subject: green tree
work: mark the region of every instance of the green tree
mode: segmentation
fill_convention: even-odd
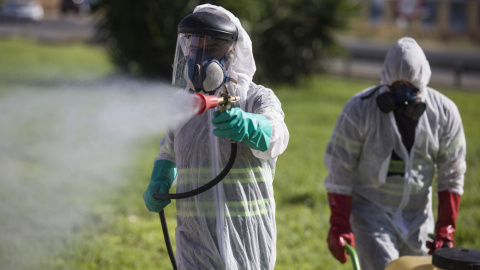
[[[349,20],[357,9],[356,5],[347,0],[264,0],[260,18],[255,21],[252,31],[255,57],[257,64],[259,80],[263,80],[279,82],[296,82],[299,77],[323,71],[320,60],[326,55],[337,52],[339,48],[334,37],[335,31],[347,28]]]
[[[93,10],[97,18],[97,39],[106,43],[111,59],[120,70],[124,72],[149,78],[161,78],[166,79],[171,77],[178,22],[192,11],[199,1],[172,0],[99,0]]]
[[[349,20],[357,10],[357,5],[351,0],[266,0],[262,1],[244,0],[214,0],[208,2],[215,5],[220,5],[229,10],[239,18],[252,40],[257,71],[255,80],[263,83],[276,82],[295,82],[302,76],[323,71],[319,60],[337,47],[334,37],[334,31],[347,28]],[[99,39],[105,41],[109,49],[112,60],[122,71],[147,77],[170,79],[177,33],[176,28],[181,19],[192,12],[194,7],[208,1],[194,0],[100,0],[95,11],[99,18],[97,27]]]

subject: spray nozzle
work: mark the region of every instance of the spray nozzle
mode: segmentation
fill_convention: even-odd
[[[200,98],[195,98],[195,107],[199,108],[197,114],[202,114],[207,110],[214,107],[218,106],[220,111],[222,113],[227,110],[231,107],[231,103],[240,100],[240,96],[233,96],[227,93],[223,92],[221,94],[220,92],[220,97],[218,97],[214,95],[204,95],[200,93],[196,93],[194,94]]]

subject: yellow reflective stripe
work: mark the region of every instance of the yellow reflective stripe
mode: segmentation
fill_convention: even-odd
[[[399,185],[393,184],[395,185],[390,185],[387,187],[383,186],[378,190],[385,194],[393,195],[397,195],[400,196],[403,194],[403,190],[404,186],[400,185]]]
[[[400,160],[391,160],[390,162],[388,171],[390,172],[397,173],[404,173],[405,169],[405,162]]]
[[[359,141],[352,140],[344,136],[341,133],[333,131],[332,136],[331,143],[343,149],[350,149],[354,151],[356,153],[360,152],[362,145]]]
[[[184,184],[190,184],[194,183],[203,184],[207,183],[212,180],[211,173],[211,169],[207,169],[182,169],[178,170],[179,179],[182,179],[179,185]],[[228,184],[236,184],[255,183],[260,183],[265,181],[262,175],[251,177],[235,178],[235,174],[245,174],[249,175],[253,172],[254,173],[258,173],[263,170],[259,167],[253,168],[239,168],[231,169],[229,173],[229,178],[222,180],[223,183]],[[205,175],[200,175],[203,177],[194,180],[192,177],[188,177],[189,172],[190,173],[207,174]],[[184,178],[183,175],[188,175]]]
[[[227,206],[234,206],[232,207],[238,206],[242,206],[244,207],[256,205],[267,205],[271,203],[271,199],[267,198],[268,199],[263,199],[251,201],[232,202],[226,202]]]
[[[261,183],[266,181],[263,177],[259,177],[257,178],[245,178],[227,179],[223,179],[221,182],[225,184],[238,184],[257,183]],[[195,183],[200,184],[205,184],[211,181],[213,179],[207,178],[204,178],[200,179],[196,179]],[[194,183],[194,182],[193,181],[189,181],[189,179],[182,179],[182,183],[177,183],[177,185],[191,184]]]
[[[225,179],[221,181],[226,184],[237,184],[254,183],[260,183],[265,181],[263,177],[258,177],[260,178],[253,178],[235,179]]]
[[[258,216],[260,215],[269,213],[269,209],[263,209],[254,211],[240,212],[235,212],[231,211],[229,212],[230,216],[235,217],[243,217],[254,216]]]
[[[400,196],[403,194],[405,185],[405,179],[402,177],[398,176],[396,177],[388,178],[386,183],[382,184],[379,189],[379,191],[385,194]]]
[[[178,169],[178,172],[181,173],[210,173],[212,172],[211,168],[184,168],[182,169]],[[232,168],[229,173],[238,173],[261,172],[261,167],[256,167],[252,168]]]
[[[261,209],[261,210],[242,212],[236,212],[230,211],[229,214],[230,217],[240,217],[259,216],[265,214],[267,214],[271,211],[268,209]],[[188,212],[183,212],[180,216],[187,217],[197,217],[196,212],[190,211]],[[206,212],[202,215],[206,217],[212,217],[210,218],[216,217],[216,214],[211,212]]]
[[[225,204],[230,207],[236,207],[240,206],[244,207],[256,205],[266,205],[270,203],[271,203],[271,199],[267,198],[265,199],[256,200],[250,201],[240,201],[226,202]],[[177,204],[180,204],[188,206],[195,206],[197,205],[211,207],[209,206],[213,206],[217,203],[213,201],[193,202],[195,201],[182,201],[184,200],[177,202]]]
[[[271,199],[262,199],[260,200],[236,202],[226,202],[226,207],[225,212],[228,212],[230,217],[236,217],[243,216],[241,217],[250,216],[255,216],[264,214],[269,213],[272,209],[271,205],[272,201]],[[179,202],[182,208],[185,207],[194,207],[198,205],[208,208],[213,208],[216,203],[214,202],[202,202],[184,201]],[[181,216],[193,217],[197,216],[195,211],[185,210],[187,209],[181,209]],[[208,217],[212,217],[216,216],[216,211],[204,211],[201,215]],[[236,207],[240,207],[244,208],[242,212],[238,210],[234,211],[230,207],[234,208]],[[250,208],[256,208],[251,210]]]
[[[255,172],[253,173],[257,172],[261,172],[261,167],[256,167],[252,168],[232,168],[230,171],[230,173],[244,173]]]
[[[402,160],[392,160],[391,159],[390,164],[400,165],[404,165],[406,163]]]

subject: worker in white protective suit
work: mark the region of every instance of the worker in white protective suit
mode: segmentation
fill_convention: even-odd
[[[355,247],[363,270],[383,270],[388,263],[402,255],[424,255],[444,246],[453,246],[456,219],[464,184],[466,145],[460,114],[454,102],[428,86],[431,74],[430,66],[423,51],[413,38],[404,37],[398,40],[390,49],[386,55],[379,85],[368,88],[352,97],[345,105],[336,123],[326,150],[324,163],[329,172],[325,180],[331,214],[327,242],[334,257],[342,263],[348,260],[343,246],[347,243]],[[432,210],[432,185],[435,177],[435,190],[438,195],[438,218],[435,225]],[[428,234],[436,232],[434,241],[428,241]]]
[[[200,115],[196,115],[181,126],[170,130],[160,143],[160,150],[155,162],[150,183],[143,197],[148,209],[154,212],[162,210],[171,200],[154,200],[154,192],[167,193],[176,177],[177,193],[190,191],[203,185],[219,174],[229,159],[231,140],[238,142],[238,151],[233,168],[219,184],[199,195],[177,201],[176,258],[178,269],[273,269],[276,261],[276,238],[275,205],[273,190],[273,180],[277,158],[287,147],[289,136],[280,102],[272,90],[251,82],[256,69],[253,57],[251,39],[233,14],[221,7],[206,4],[195,7],[194,12],[183,19],[178,26],[178,36],[173,78],[173,84],[186,86],[185,91],[218,96],[220,91],[226,91],[235,96],[240,96],[240,101],[231,103],[232,108],[222,113],[213,108]]]

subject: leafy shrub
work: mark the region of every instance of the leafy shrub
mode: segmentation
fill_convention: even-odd
[[[267,82],[295,82],[302,76],[322,71],[320,61],[325,54],[330,53],[337,47],[333,34],[336,30],[347,28],[349,18],[357,11],[357,5],[349,0],[266,0],[262,1],[244,0],[213,0],[208,3],[222,6],[237,16],[252,39],[255,59],[257,66],[256,81]],[[195,6],[208,2],[198,0],[138,0],[134,1],[124,0],[99,0],[95,13],[98,17],[98,38],[107,44],[112,60],[122,71],[147,77],[169,79],[171,74],[178,24],[182,18],[191,13]]]

